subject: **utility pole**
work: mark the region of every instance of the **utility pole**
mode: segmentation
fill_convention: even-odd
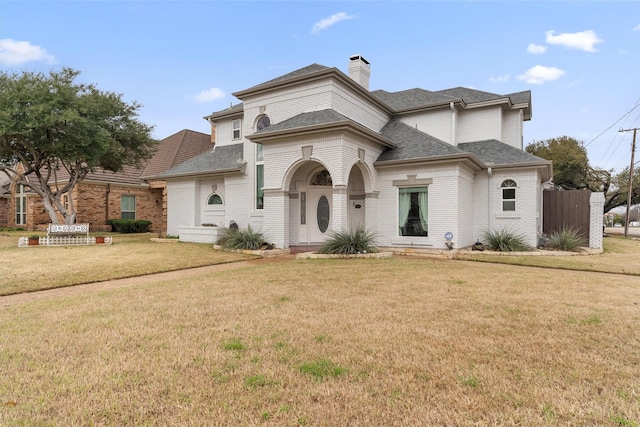
[[[629,173],[628,194],[626,210],[626,218],[625,223],[624,236],[627,237],[628,233],[630,210],[632,195],[633,178],[634,160],[636,141],[636,134],[639,128],[634,128],[632,129],[620,129],[619,132],[626,132],[633,131],[633,139],[631,153],[631,157]]]

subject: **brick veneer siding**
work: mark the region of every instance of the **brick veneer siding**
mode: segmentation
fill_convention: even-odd
[[[163,194],[164,188],[146,188],[99,183],[82,183],[77,186],[75,201],[77,208],[77,223],[90,223],[94,229],[104,229],[108,219],[116,219],[121,218],[121,198],[123,194],[136,196],[136,219],[152,221],[151,230],[160,233],[165,231],[165,218]]]
[[[0,198],[0,227],[8,227],[8,219],[9,199],[7,198]]]
[[[136,195],[136,218],[152,221],[151,230],[160,233],[164,233],[166,229],[166,216],[164,196],[165,187],[152,188],[129,186],[109,185],[102,183],[79,183],[74,190],[73,199],[77,212],[76,223],[91,223],[91,231],[110,231],[111,227],[106,224],[107,219],[121,218],[121,206],[120,195],[125,194]],[[44,230],[51,221],[42,201],[38,195],[30,194],[27,197],[27,212],[25,225],[15,224],[15,196],[7,197],[4,209],[0,200],[0,208],[5,213],[0,213],[0,226],[15,227],[23,227],[29,230]],[[107,191],[109,201],[107,210]],[[59,216],[59,221],[64,220]]]

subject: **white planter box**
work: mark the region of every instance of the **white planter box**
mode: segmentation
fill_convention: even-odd
[[[217,239],[218,227],[209,227],[195,226],[193,227],[178,227],[179,241],[183,242],[204,243],[213,244]]]

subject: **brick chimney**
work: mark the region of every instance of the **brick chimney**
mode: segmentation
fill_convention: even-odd
[[[369,63],[365,58],[360,55],[354,55],[349,58],[350,60],[348,69],[349,77],[359,84],[367,90],[369,90],[370,67]]]

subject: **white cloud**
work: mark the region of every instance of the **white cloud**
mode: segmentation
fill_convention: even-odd
[[[637,25],[631,30],[635,32],[637,31],[640,31],[640,24]]]
[[[523,80],[527,83],[532,84],[541,84],[547,81],[552,81],[558,79],[566,73],[562,70],[555,67],[549,67],[537,65],[531,68],[530,68],[523,74],[517,77],[519,80]]]
[[[311,31],[311,34],[317,34],[321,31],[326,29],[336,24],[341,21],[354,19],[355,17],[354,15],[350,15],[345,12],[340,12],[327,18],[325,18],[315,23]]]
[[[36,46],[27,41],[19,41],[11,39],[0,39],[0,63],[11,65],[20,65],[32,61],[39,61],[43,60],[49,63],[54,63],[55,59],[53,55],[51,55],[44,49],[39,46]]]
[[[502,76],[496,77],[492,77],[488,80],[491,82],[496,83],[505,82],[509,80],[511,75],[507,74]]]
[[[545,32],[547,44],[566,46],[567,48],[583,50],[589,52],[596,52],[595,45],[604,41],[599,38],[594,31],[590,30],[574,33],[563,33],[558,35],[554,35],[554,30]]]
[[[543,54],[546,52],[547,48],[546,46],[538,45],[531,43],[530,45],[529,43],[527,50],[529,53],[536,54]]]
[[[193,98],[196,102],[202,103],[214,101],[222,98],[226,95],[221,89],[214,87],[209,89],[202,91]]]

